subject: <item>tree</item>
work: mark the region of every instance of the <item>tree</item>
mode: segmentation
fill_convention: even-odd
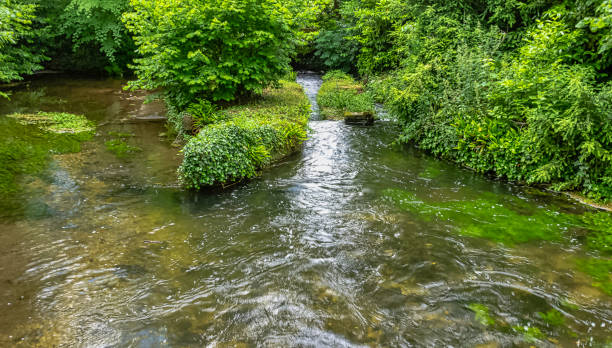
[[[126,67],[133,55],[134,45],[122,21],[122,15],[130,9],[129,0],[70,0],[59,19],[60,33],[71,41],[74,53],[80,49],[97,50],[105,55],[107,62],[106,70],[112,73],[118,73]]]
[[[26,74],[30,74],[37,70],[42,68],[39,63],[44,59],[44,56],[34,53],[27,45],[31,42],[32,34],[30,28],[35,9],[34,5],[26,5],[18,4],[10,0],[0,0],[0,82],[8,82],[22,79],[22,75]],[[8,96],[0,91],[0,96],[6,97]]]
[[[200,99],[215,101],[232,100],[241,95],[261,92],[263,88],[275,82],[288,71],[291,56],[296,44],[296,35],[291,26],[292,12],[286,8],[280,0],[264,1],[252,0],[132,0],[133,11],[125,15],[125,21],[134,38],[140,58],[136,59],[133,67],[139,79],[129,84],[133,88],[142,88],[151,90],[162,88],[170,104],[181,110]]]

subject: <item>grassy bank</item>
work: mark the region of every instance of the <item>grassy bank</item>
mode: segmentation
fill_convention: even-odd
[[[267,88],[261,97],[253,101],[214,112],[207,119],[215,121],[201,127],[196,135],[189,139],[183,150],[184,160],[179,169],[179,176],[186,187],[198,189],[202,187],[235,182],[256,176],[259,170],[275,161],[296,151],[298,147],[306,138],[306,128],[310,110],[310,105],[300,85],[295,82],[281,81],[279,88]],[[181,122],[175,122],[176,126]]]
[[[373,100],[368,93],[364,93],[364,86],[348,75],[338,71],[332,71],[323,76],[323,83],[320,89],[317,97],[317,101],[321,109],[321,116],[326,119],[343,119],[346,112],[374,112]]]

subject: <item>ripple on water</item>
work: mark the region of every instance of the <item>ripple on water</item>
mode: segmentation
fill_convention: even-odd
[[[392,143],[398,127],[383,121],[372,127],[349,127],[340,122],[318,121],[315,105],[310,135],[301,154],[290,157],[255,180],[225,192],[186,193],[177,188],[171,164],[176,154],[157,138],[158,125],[107,129],[134,132],[136,145],[157,155],[147,157],[142,166],[137,159],[118,159],[104,150],[104,136],[96,140],[80,154],[58,158],[50,182],[40,183],[41,200],[50,207],[49,214],[0,222],[0,292],[12,305],[0,304],[0,344],[10,346],[21,340],[30,346],[200,346],[204,345],[335,346],[378,346],[575,345],[579,339],[583,346],[605,344],[612,321],[611,297],[592,285],[593,279],[577,267],[577,260],[601,255],[587,250],[569,226],[552,237],[508,241],[500,224],[514,219],[527,226],[523,216],[542,214],[550,219],[527,227],[539,228],[535,236],[551,236],[545,230],[559,222],[555,214],[580,214],[581,209],[561,198],[489,180]],[[96,90],[98,83],[68,83],[75,91],[68,104],[90,105],[95,116],[108,121],[138,111],[125,107],[125,95]],[[300,75],[299,79],[313,102],[321,81],[316,75]],[[500,235],[462,233],[468,226],[494,231]],[[65,84],[48,88],[48,95],[65,95]],[[563,325],[552,325],[561,315]]]

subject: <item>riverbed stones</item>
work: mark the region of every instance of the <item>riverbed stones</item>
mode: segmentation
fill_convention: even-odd
[[[346,124],[355,125],[372,125],[374,122],[374,112],[344,112],[344,120]]]

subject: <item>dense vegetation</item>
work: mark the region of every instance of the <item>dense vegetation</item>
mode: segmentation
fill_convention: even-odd
[[[348,72],[366,82],[368,93],[324,86],[321,104],[337,104],[333,112],[367,104],[364,98],[374,96],[383,102],[404,127],[399,141],[410,142],[435,155],[452,160],[477,171],[520,182],[546,185],[554,189],[580,191],[594,199],[612,200],[612,86],[609,75],[612,69],[612,0],[512,0],[408,1],[396,0],[240,1],[168,0],[55,0],[0,0],[0,82],[13,81],[44,67],[61,69],[105,71],[114,75],[132,71],[136,76],[130,87],[154,90],[166,100],[172,115],[192,114],[201,126],[219,123],[216,110],[263,93],[290,70],[290,65]],[[173,126],[180,131],[175,116]]]
[[[477,171],[532,184],[545,184],[557,190],[577,190],[597,199],[612,200],[612,84],[608,82],[612,64],[612,1],[419,1],[380,0],[375,1],[342,1],[336,12],[336,20],[324,27],[314,47],[315,55],[326,58],[318,63],[328,68],[350,71],[356,62],[357,73],[369,82],[369,87],[404,126],[400,141],[412,143],[438,156],[453,160]],[[348,56],[336,49],[343,39],[359,46],[357,56]],[[333,36],[339,30],[345,31],[344,37]]]
[[[373,112],[374,104],[370,93],[366,93],[362,84],[355,81],[353,77],[340,71],[331,71],[323,76],[323,83],[319,91],[317,98],[318,105],[321,107],[321,116],[326,119],[343,119],[345,112]]]
[[[306,126],[310,112],[310,105],[301,87],[295,82],[281,81],[281,88],[270,88],[265,90],[262,97],[245,104],[228,108],[220,112],[218,118],[222,120],[202,128],[195,137],[191,138],[184,149],[184,161],[179,170],[181,178],[188,187],[195,188],[221,183],[234,182],[254,177],[258,170],[275,160],[292,153],[306,139]]]
[[[22,75],[29,74],[41,68],[39,64],[44,58],[42,55],[35,53],[32,47],[28,44],[32,42],[33,36],[31,32],[31,26],[35,7],[30,5],[25,5],[16,3],[10,0],[0,0],[0,84],[22,79]],[[0,91],[0,97],[7,97],[7,94]]]

